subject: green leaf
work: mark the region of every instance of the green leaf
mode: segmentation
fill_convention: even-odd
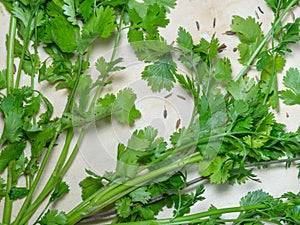
[[[157,92],[161,91],[163,89],[167,89],[165,90],[169,91],[173,88],[175,80],[176,70],[177,70],[176,65],[173,61],[171,57],[172,56],[166,55],[168,56],[163,57],[158,61],[151,65],[146,66],[143,72],[142,73],[142,78],[147,81],[149,86],[150,86],[152,91]]]
[[[238,36],[241,42],[242,43],[238,45],[238,49],[240,53],[240,57],[239,60],[241,64],[245,65],[249,62],[248,61],[262,41],[264,37],[263,33],[259,25],[260,24],[256,22],[254,18],[250,17],[248,17],[245,19],[239,16],[233,16],[233,21],[231,25],[232,31],[236,33]]]
[[[105,58],[102,56],[97,60],[96,64],[96,68],[98,72],[100,72],[101,77],[104,77],[108,75],[109,73],[114,72],[116,72],[125,69],[125,67],[120,66],[116,66],[123,61],[123,58],[118,58],[114,60],[111,62],[106,62]]]
[[[219,41],[218,39],[213,36],[210,42],[203,38],[200,39],[200,43],[196,45],[193,52],[199,54],[199,55],[201,58],[199,59],[195,59],[199,62],[204,61],[208,67],[211,67],[213,63],[213,61],[216,57],[218,55]]]
[[[29,192],[30,191],[26,188],[24,187],[15,187],[11,188],[9,192],[9,196],[10,200],[22,199],[22,198],[26,197]]]
[[[72,53],[77,47],[76,39],[78,28],[75,27],[71,25],[67,19],[63,17],[56,17],[52,19],[51,18],[50,23],[51,35],[53,40],[58,46],[62,52],[68,53]]]
[[[240,200],[240,205],[243,206],[250,206],[255,205],[262,204],[271,199],[272,199],[272,196],[265,192],[261,190],[257,190],[257,191],[250,192]]]
[[[229,82],[231,79],[232,72],[230,60],[227,58],[222,58],[218,60],[215,65],[215,69],[213,73],[214,76],[218,81],[223,82]]]
[[[93,176],[86,177],[86,178],[79,183],[79,184],[81,188],[81,194],[82,200],[84,200],[86,199],[97,191],[99,190],[104,186],[102,182],[102,178],[98,176],[93,175]]]
[[[147,62],[153,62],[158,60],[160,61],[162,57],[163,57],[169,53],[171,53],[173,49],[173,47],[167,44],[165,40],[142,40],[143,37],[141,37],[139,31],[133,30],[134,31],[129,31],[128,36],[129,40],[131,43],[132,48],[134,49],[135,53],[139,60]],[[137,34],[137,37],[133,36]]]
[[[24,110],[23,111],[22,97],[17,95],[15,96],[9,95],[3,98],[1,103],[0,108],[4,115],[4,128],[0,141],[2,143],[6,141],[13,142],[19,141],[21,137],[23,134],[22,130]]]
[[[78,43],[78,49],[80,53],[83,53],[86,49],[86,48],[92,44],[95,39],[100,38],[109,38],[114,31],[116,26],[115,20],[116,20],[115,12],[112,8],[108,6],[104,8],[103,6],[98,7],[95,12],[83,25],[82,31],[82,35]]]
[[[300,39],[300,18],[297,18],[296,20],[291,23],[287,23],[278,33],[278,39],[279,43],[277,47],[276,45],[275,51],[276,51],[283,55],[286,52],[292,52],[292,50],[287,46],[294,43],[297,43]]]
[[[107,94],[102,98],[100,98],[98,99],[94,109],[95,111],[95,118],[97,119],[103,117],[101,116],[110,115],[112,112],[112,110],[114,106],[116,99],[115,95],[111,94]]]
[[[142,28],[145,29],[148,34],[148,35],[152,36],[157,33],[157,27],[165,27],[168,25],[169,21],[170,20],[166,18],[166,11],[164,7],[160,7],[158,4],[154,4],[149,6],[145,17],[143,20],[143,22],[141,25]]]
[[[187,53],[191,53],[193,49],[193,40],[191,34],[187,32],[184,28],[180,27],[179,26],[178,34],[178,38],[176,40],[178,46],[182,51],[183,52]]]
[[[117,94],[117,97],[114,103],[112,115],[121,123],[125,123],[131,125],[133,125],[136,119],[141,117],[141,115],[140,111],[136,109],[135,105],[136,95],[130,88],[126,88],[122,90]]]
[[[130,198],[129,197],[125,197],[123,198],[122,198],[116,201],[115,205],[116,207],[118,216],[123,217],[121,218],[126,218],[130,215],[132,211],[131,207],[133,204]]]
[[[245,100],[247,96],[247,94],[250,90],[255,85],[255,81],[246,77],[247,78],[241,78],[236,81],[231,81],[227,86],[227,90],[232,96],[235,100]]]
[[[174,8],[176,5],[176,0],[145,0],[144,2],[147,4],[151,5],[156,4],[161,5],[159,6],[164,7],[167,12],[170,12],[170,8]]]
[[[67,183],[60,180],[56,185],[56,186],[53,192],[50,197],[49,202],[50,203],[52,203],[63,196],[64,195],[68,193],[69,191],[69,187]]]
[[[63,212],[58,213],[58,210],[48,210],[47,212],[41,220],[39,221],[40,225],[66,225],[67,223],[67,217],[65,213]]]
[[[92,14],[94,9],[94,0],[84,0],[86,1],[82,1],[79,7],[79,12],[83,18],[84,20],[88,20]]]
[[[7,84],[6,83],[6,71],[8,70],[4,69],[2,70],[0,70],[0,90],[6,88]]]
[[[280,97],[283,101],[285,104],[290,105],[300,104],[300,71],[296,68],[290,68],[287,72],[284,78],[283,79],[284,86],[288,88],[288,89],[278,92],[280,93]]]
[[[209,176],[210,180],[211,183],[218,184],[225,183],[228,179],[230,176],[230,169],[232,166],[233,165],[229,164],[226,163],[227,159],[226,157],[221,157],[217,156],[210,164],[207,168],[202,168],[203,166],[201,161],[199,164],[199,172],[201,175],[206,177]]]
[[[147,148],[149,148],[154,141],[158,133],[158,131],[152,127],[148,126],[141,130],[137,130],[133,133],[128,141],[128,148],[136,150],[143,151],[147,150]]]
[[[19,143],[15,143],[9,144],[1,151],[0,156],[0,173],[2,173],[8,164],[11,160],[17,160],[21,155],[26,146],[26,142],[21,142]]]
[[[151,198],[151,193],[148,192],[146,187],[141,187],[137,189],[130,193],[129,195],[132,199],[133,202],[141,202],[142,204],[146,204]]]
[[[64,13],[67,17],[68,21],[72,23],[72,25],[77,25],[76,14],[76,12],[74,0],[64,0],[64,4],[62,8],[64,12]]]

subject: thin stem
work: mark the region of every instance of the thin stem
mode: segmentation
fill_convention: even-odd
[[[7,63],[6,79],[7,81],[7,93],[10,94],[12,93],[14,78],[14,46],[16,33],[16,29],[17,19],[12,15],[11,14],[10,21],[10,25],[8,39]],[[2,220],[3,224],[10,224],[13,202],[9,197],[9,192],[13,185],[13,176],[15,164],[15,160],[12,160],[8,165],[7,175],[6,188],[5,200],[3,212],[3,218]],[[18,3],[13,3],[16,4]]]
[[[19,64],[17,74],[15,85],[16,90],[18,88],[19,88],[21,77],[21,70],[22,72],[25,57],[25,53],[28,48],[29,43],[30,39],[31,24],[35,14],[37,10],[37,8],[31,12],[26,29],[25,38],[24,37],[24,42],[21,55]]]
[[[153,220],[143,221],[134,222],[118,223],[120,225],[148,225],[152,223],[157,224],[180,225],[178,224],[196,224],[202,221],[203,219],[204,218],[217,215],[221,215],[231,213],[248,211],[267,208],[269,206],[262,204],[257,204],[259,205],[244,206],[215,209],[211,209],[207,211],[176,218],[170,218]]]
[[[10,198],[9,196],[9,192],[11,189],[13,185],[13,176],[15,165],[15,161],[13,160],[9,162],[7,173],[7,177],[6,192],[5,197],[4,210],[2,223],[5,224],[10,224],[11,219],[13,202]]]
[[[41,178],[47,164],[49,160],[49,158],[55,145],[56,141],[57,138],[59,133],[58,130],[57,130],[49,146],[43,159],[39,169],[35,178],[33,182],[29,192],[14,222],[15,225],[23,224],[19,221],[23,218],[24,214],[28,208],[34,193]]]
[[[16,20],[15,16],[11,15],[10,20],[10,25],[8,38],[8,42],[7,61],[7,73],[6,77],[7,81],[7,93],[10,94],[11,94],[13,88],[14,76],[14,48],[16,32],[17,18]],[[14,4],[16,4],[15,2]]]
[[[260,52],[274,32],[278,25],[280,25],[281,22],[284,17],[295,4],[296,2],[297,4],[298,0],[293,0],[283,11],[282,13],[275,22],[272,27],[267,34],[263,40],[252,55],[246,64],[239,73],[234,79],[236,81],[241,77],[248,71],[254,60]]]
[[[73,135],[74,134],[72,129],[69,129],[67,132],[64,146],[58,160],[52,173],[49,179],[45,185],[43,189],[35,200],[26,210],[26,215],[23,215],[22,219],[18,222],[17,218],[14,224],[22,224],[29,220],[33,214],[41,204],[44,200],[50,193],[53,189],[54,186],[60,178],[58,174],[62,167],[64,163],[68,153],[71,141],[72,141]],[[21,210],[20,213],[18,214],[21,214]]]
[[[86,216],[97,212],[102,209],[106,206],[112,203],[116,200],[115,196],[123,197],[128,189],[135,189],[142,185],[163,175],[168,172],[176,170],[187,165],[192,164],[198,162],[204,158],[199,154],[195,154],[195,155],[184,158],[178,161],[168,165],[156,170],[151,171],[147,173],[136,177],[130,180],[126,181],[126,184],[121,184],[117,187],[113,186],[108,188],[104,190],[100,190],[96,192],[93,199],[88,199],[87,201],[83,201],[80,208],[75,208],[67,214],[68,220],[68,224],[73,224],[79,221]]]
[[[68,98],[68,101],[65,108],[64,113],[70,111],[73,104],[77,88],[77,87],[79,83],[80,78],[82,71],[83,56],[80,53],[79,58],[79,66],[78,70],[76,74],[75,81],[74,85]]]

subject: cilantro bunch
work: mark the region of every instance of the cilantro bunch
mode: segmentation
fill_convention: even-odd
[[[222,46],[215,34],[209,41],[203,38],[195,44],[191,34],[180,26],[175,45],[167,43],[158,30],[168,25],[167,13],[176,5],[176,0],[114,0],[90,0],[20,1],[0,0],[11,14],[10,29],[7,38],[7,65],[0,73],[1,100],[0,107],[4,124],[0,142],[0,197],[4,199],[2,224],[74,224],[95,221],[101,222],[111,217],[114,224],[224,224],[229,221],[235,224],[263,224],[269,222],[276,224],[297,224],[300,220],[299,194],[286,193],[276,198],[261,190],[250,192],[242,198],[238,207],[218,209],[212,205],[206,212],[190,214],[191,206],[204,199],[204,181],[214,184],[240,184],[250,180],[260,181],[253,169],[257,167],[265,168],[274,163],[286,163],[287,168],[299,159],[300,141],[300,128],[295,132],[288,132],[285,125],[277,122],[271,108],[279,110],[279,98],[287,105],[300,104],[300,73],[298,68],[288,68],[284,80],[285,90],[278,91],[277,75],[284,70],[286,55],[291,53],[290,45],[300,41],[299,18],[291,22],[284,21],[286,15],[300,0],[265,0],[275,15],[271,30],[266,35],[253,17],[232,16],[231,33],[237,36],[240,42],[237,48],[240,56],[238,62],[244,66],[238,75],[232,74],[230,58],[218,56]],[[122,35],[127,35],[127,39],[139,60],[147,63],[141,75],[152,91],[171,90],[177,82],[194,99],[193,112],[189,124],[173,133],[168,140],[158,136],[158,130],[150,126],[134,131],[126,144],[120,143],[117,150],[117,162],[115,170],[99,175],[87,169],[88,176],[80,182],[82,201],[68,212],[52,209],[62,196],[68,193],[70,188],[64,180],[64,175],[70,167],[80,148],[86,133],[92,123],[113,117],[120,123],[131,126],[143,115],[134,105],[137,97],[131,88],[125,88],[116,93],[105,93],[105,86],[114,85],[109,75],[125,69],[122,58],[116,57]],[[55,86],[55,90],[64,90],[67,94],[67,101],[62,113],[54,118],[55,107],[37,86],[37,82]],[[97,44],[104,48],[106,43],[102,40],[110,38],[115,43],[109,60],[100,55],[96,62],[97,78],[93,79],[89,71],[93,46]],[[60,149],[58,159],[47,182],[42,187],[41,182],[50,158],[55,149]],[[197,164],[199,178],[190,181],[186,166]],[[172,218],[157,219],[157,215],[166,207],[174,209]],[[257,81],[246,75],[255,69],[261,73]],[[21,206],[12,218],[14,201],[22,199]],[[223,219],[222,214],[240,212],[239,216],[232,219]],[[66,137],[63,146],[57,145],[59,136]],[[185,67],[186,74],[181,74],[177,71],[180,64]],[[26,86],[22,84],[21,79],[28,76],[30,81]],[[196,188],[190,192],[190,186],[196,184]],[[75,136],[75,128],[80,134]]]

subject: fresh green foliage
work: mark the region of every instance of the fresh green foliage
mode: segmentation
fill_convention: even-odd
[[[25,197],[25,195],[26,197],[29,191],[27,188],[23,187],[15,187],[13,188],[9,191],[9,198],[12,200],[20,199]]]
[[[234,15],[233,20],[231,27],[233,32],[235,32],[238,36],[241,42],[238,46],[238,51],[239,49],[240,56],[239,60],[241,64],[246,65],[248,62],[251,56],[255,51],[259,45],[262,41],[264,37],[263,33],[260,27],[258,22],[256,22],[254,18],[250,17],[248,17],[245,19],[239,16],[235,16]]]
[[[62,225],[66,224],[67,219],[65,213],[61,212],[59,214],[57,210],[48,210],[44,217],[38,222],[42,225]]]
[[[244,67],[237,76],[233,73],[231,60],[227,57],[220,57],[219,52],[222,47],[216,34],[209,39],[201,38],[197,43],[185,28],[179,27],[176,40],[171,44],[160,35],[160,30],[169,24],[167,15],[176,5],[176,0],[115,0],[88,0],[22,1],[1,0],[12,16],[6,47],[8,55],[6,68],[0,70],[0,112],[3,118],[3,128],[0,140],[0,199],[5,199],[2,224],[29,224],[32,218],[37,218],[34,224],[49,225],[62,225],[88,222],[112,216],[114,224],[224,224],[228,222],[235,224],[261,224],[268,222],[279,224],[300,224],[300,210],[299,193],[286,193],[276,198],[261,190],[250,192],[240,200],[240,206],[228,208],[217,208],[213,205],[205,212],[190,214],[192,207],[204,199],[204,184],[197,184],[192,191],[191,185],[204,180],[213,184],[241,184],[250,180],[259,181],[254,168],[267,169],[269,164],[286,162],[286,168],[298,160],[300,147],[300,130],[289,132],[284,124],[278,123],[271,107],[279,110],[279,97],[288,105],[300,105],[300,73],[298,68],[285,69],[288,59],[286,55],[292,53],[291,46],[300,40],[300,18],[287,22],[284,17],[300,0],[265,0],[275,15],[270,31],[265,33],[255,18],[234,15],[230,29],[238,38],[239,63]],[[135,104],[138,97],[131,88],[126,87],[113,93],[109,93],[110,87],[114,82],[110,75],[125,69],[122,63],[127,55],[117,58],[118,47],[125,34],[139,61],[147,63],[141,75],[153,92],[171,91],[176,84],[180,85],[194,101],[191,118],[187,126],[179,128],[167,138],[159,137],[159,131],[150,126],[134,130],[126,144],[119,143],[115,170],[99,175],[87,169],[87,176],[80,183],[82,201],[67,213],[55,209],[57,202],[72,189],[62,180],[81,147],[83,139],[91,124],[99,126],[110,117],[125,126],[133,127],[142,114]],[[43,93],[43,85],[36,86],[35,80],[50,88],[55,85],[56,90],[61,89],[67,94],[65,108],[59,112]],[[113,46],[110,59],[101,54],[96,61],[97,77],[91,74],[91,56],[95,45],[104,49],[110,40]],[[190,171],[185,167],[191,164],[198,165],[199,178],[190,181]],[[284,83],[286,90],[279,91],[277,74],[287,70]],[[173,211],[172,219],[159,219],[155,218],[167,207]],[[14,202],[23,198],[15,219],[11,217]],[[255,69],[261,73],[256,80],[248,77],[245,73]],[[238,216],[230,220],[222,218],[223,213],[239,212]],[[51,170],[51,174],[45,185],[41,183],[46,168]],[[20,82],[27,74],[31,80],[30,86],[21,86]],[[60,154],[52,169],[48,164],[53,154]],[[178,65],[184,66],[184,73],[179,74]],[[61,133],[65,143],[58,142]],[[3,173],[7,174],[6,179],[2,178]]]
[[[289,89],[281,91],[280,92],[280,98],[283,99],[284,103],[288,105],[291,105],[300,104],[300,91],[299,93],[300,87],[300,73],[298,69],[296,68],[290,68],[287,72],[285,77],[284,78],[284,85]]]

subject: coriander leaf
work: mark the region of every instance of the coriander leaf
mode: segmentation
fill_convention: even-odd
[[[102,179],[98,177],[92,176],[88,176],[90,177],[87,177],[79,183],[79,184],[81,188],[81,195],[83,201],[100,189],[104,186],[102,183]]]
[[[58,210],[48,210],[47,212],[40,221],[39,220],[40,225],[66,225],[67,223],[67,217],[65,213],[63,212],[58,213]]]
[[[136,24],[139,22],[135,19],[140,18],[141,20],[142,21],[145,17],[147,12],[148,6],[147,4],[140,2],[139,2],[135,0],[128,0],[128,2],[127,4],[129,9],[130,9],[129,13],[132,21],[133,22]],[[136,13],[137,15],[137,17],[132,17],[132,13]]]
[[[116,66],[123,61],[123,58],[118,58],[114,60],[111,62],[106,62],[105,58],[102,56],[97,60],[96,64],[96,68],[98,72],[100,72],[101,77],[105,77],[107,75],[112,72],[116,72],[125,69],[125,67],[120,66]]]
[[[52,127],[46,127],[45,129],[37,131],[32,131],[28,130],[27,129],[26,134],[31,145],[31,151],[32,157],[36,159],[40,157],[42,153],[43,148],[44,149],[54,136],[55,134],[55,129]]]
[[[86,1],[82,1],[79,6],[79,12],[83,18],[84,20],[88,20],[92,14],[94,9],[94,0],[84,0]]]
[[[227,87],[226,87],[228,92],[230,93],[235,100],[245,100],[247,96],[247,94],[250,90],[255,85],[255,81],[252,79],[249,80],[249,78],[240,78],[236,81],[231,81]]]
[[[232,72],[230,60],[227,58],[222,58],[218,60],[215,65],[215,69],[213,73],[214,76],[218,81],[223,82],[229,82],[231,79]]]
[[[62,8],[64,11],[64,13],[67,17],[68,21],[72,23],[72,25],[77,25],[76,14],[76,12],[74,0],[64,0],[64,4]]]
[[[219,41],[218,39],[213,36],[210,42],[203,38],[200,39],[200,43],[196,45],[195,46],[193,52],[198,54],[201,58],[200,59],[202,60],[197,59],[197,61],[204,61],[208,67],[211,67],[213,63],[213,59],[218,55]]]
[[[290,68],[286,73],[285,78],[284,76],[283,81],[284,85],[289,89],[284,90],[279,92],[281,98],[285,104],[290,105],[300,104],[300,71],[296,68]]]
[[[176,0],[145,0],[144,2],[147,4],[151,5],[156,4],[160,5],[160,6],[164,7],[167,12],[170,12],[170,9],[168,8],[174,8],[176,5]]]
[[[50,197],[49,202],[50,203],[51,203],[62,197],[64,195],[68,193],[69,191],[69,187],[67,183],[60,180],[56,185],[56,186],[53,192]]]
[[[240,205],[243,206],[249,206],[253,205],[262,204],[266,202],[268,200],[272,199],[272,196],[265,192],[261,190],[257,190],[257,191],[250,192],[240,200]]]
[[[53,40],[61,50],[62,52],[69,53],[73,53],[77,46],[76,40],[76,37],[78,29],[70,24],[68,20],[64,17],[59,16],[51,19],[50,22],[51,35]]]
[[[278,33],[278,37],[277,38],[279,42],[275,49],[278,53],[283,54],[286,52],[292,52],[292,51],[288,46],[289,44],[296,43],[300,40],[300,18],[298,18],[292,23],[287,23]]]
[[[133,204],[130,198],[129,197],[126,197],[122,198],[116,201],[115,205],[116,207],[118,216],[122,217],[123,218],[127,218],[132,212],[131,207]]]
[[[147,80],[148,84],[154,92],[159,92],[163,89],[165,89],[169,91],[173,88],[173,84],[175,81],[176,69],[177,71],[176,65],[172,59],[173,58],[169,55],[163,56],[165,57],[160,58],[160,60],[151,65],[146,66],[143,72],[142,73],[142,79]]]
[[[161,60],[162,59],[160,58],[169,53],[173,50],[173,47],[169,45],[164,41],[166,40],[135,40],[131,40],[130,31],[128,34],[130,39],[128,40],[130,41],[134,41],[130,43],[133,49],[134,49],[135,53],[139,60],[147,62],[153,62],[157,60]],[[139,37],[134,37],[137,38],[141,38]],[[136,32],[135,30],[133,33]],[[139,32],[138,30],[137,33]]]
[[[18,143],[15,143],[9,144],[1,151],[0,156],[0,173],[2,173],[10,161],[18,159],[21,155],[26,146],[26,142],[22,142]]]
[[[255,20],[254,18],[250,17],[248,17],[245,19],[239,16],[233,16],[233,21],[231,25],[232,31],[236,33],[238,36],[241,42],[242,43],[238,45],[238,49],[240,53],[240,57],[239,60],[241,64],[245,65],[249,62],[248,61],[254,52],[262,41],[264,37],[263,33],[259,25]]]
[[[106,7],[101,6],[95,10],[95,12],[83,25],[81,38],[79,40],[78,45],[78,49],[80,53],[83,53],[88,46],[91,45],[94,40],[99,37],[102,38],[106,38],[110,37],[112,33],[113,33],[116,26],[115,20],[116,20],[115,12],[114,11],[111,7],[108,6]]]
[[[148,126],[141,130],[137,130],[133,133],[128,141],[128,148],[136,150],[143,151],[147,150],[154,141],[158,133],[158,131],[152,127]]]
[[[141,202],[142,204],[146,204],[151,198],[151,193],[147,191],[147,188],[145,187],[141,187],[137,189],[130,193],[129,195],[131,198],[133,202]]]
[[[267,51],[263,51],[259,56],[258,61],[256,67],[258,71],[262,71],[264,72],[262,75],[262,79],[266,79],[266,77],[269,77],[272,73],[274,60],[272,55]],[[282,72],[286,63],[286,60],[280,55],[276,54],[275,59],[275,71],[273,72]]]
[[[116,100],[116,99],[115,95],[111,94],[107,94],[102,98],[100,98],[98,99],[94,109],[95,117],[96,119],[106,115],[111,114],[113,106]]]
[[[141,26],[147,31],[148,35],[152,36],[154,34],[157,32],[157,27],[165,27],[168,25],[169,21],[169,19],[166,19],[166,12],[165,8],[161,7],[157,4],[155,4],[149,6],[145,17]]]
[[[4,128],[0,141],[2,143],[6,141],[13,142],[19,141],[21,137],[23,134],[22,130],[24,110],[23,111],[22,97],[17,95],[18,96],[7,95],[9,96],[4,97],[2,100],[0,107],[1,110],[4,114]]]
[[[178,38],[176,40],[177,43],[179,48],[180,48],[182,52],[188,53],[192,52],[193,48],[193,40],[191,34],[187,32],[184,28],[180,27],[179,26],[178,34]]]
[[[23,187],[12,187],[9,192],[9,196],[10,200],[22,199],[22,198],[26,197],[29,192],[29,190],[27,188]]]
[[[207,168],[202,168],[203,166],[203,162],[200,162],[199,165],[199,172],[201,175],[206,177],[209,176],[210,182],[213,183],[218,184],[225,183],[228,179],[230,176],[230,168],[232,167],[232,163],[227,162],[228,159],[225,157],[221,157],[217,156],[210,164],[208,167],[204,166]]]
[[[134,103],[136,99],[136,94],[130,88],[126,88],[122,90],[117,94],[117,97],[114,103],[112,115],[116,117],[117,120],[121,123],[126,123],[130,125],[134,125],[135,119],[142,117],[140,111],[136,109]]]
[[[38,27],[42,25],[44,23],[43,16],[44,18],[43,11],[39,10],[37,14],[36,16],[35,14],[36,20],[37,21],[35,23],[34,20],[31,21],[31,24],[29,24],[31,15],[34,12],[30,10],[30,8],[18,6],[18,4],[13,4],[12,14],[17,18],[23,23],[24,27],[26,27],[30,26],[30,32],[33,31],[35,25]]]

